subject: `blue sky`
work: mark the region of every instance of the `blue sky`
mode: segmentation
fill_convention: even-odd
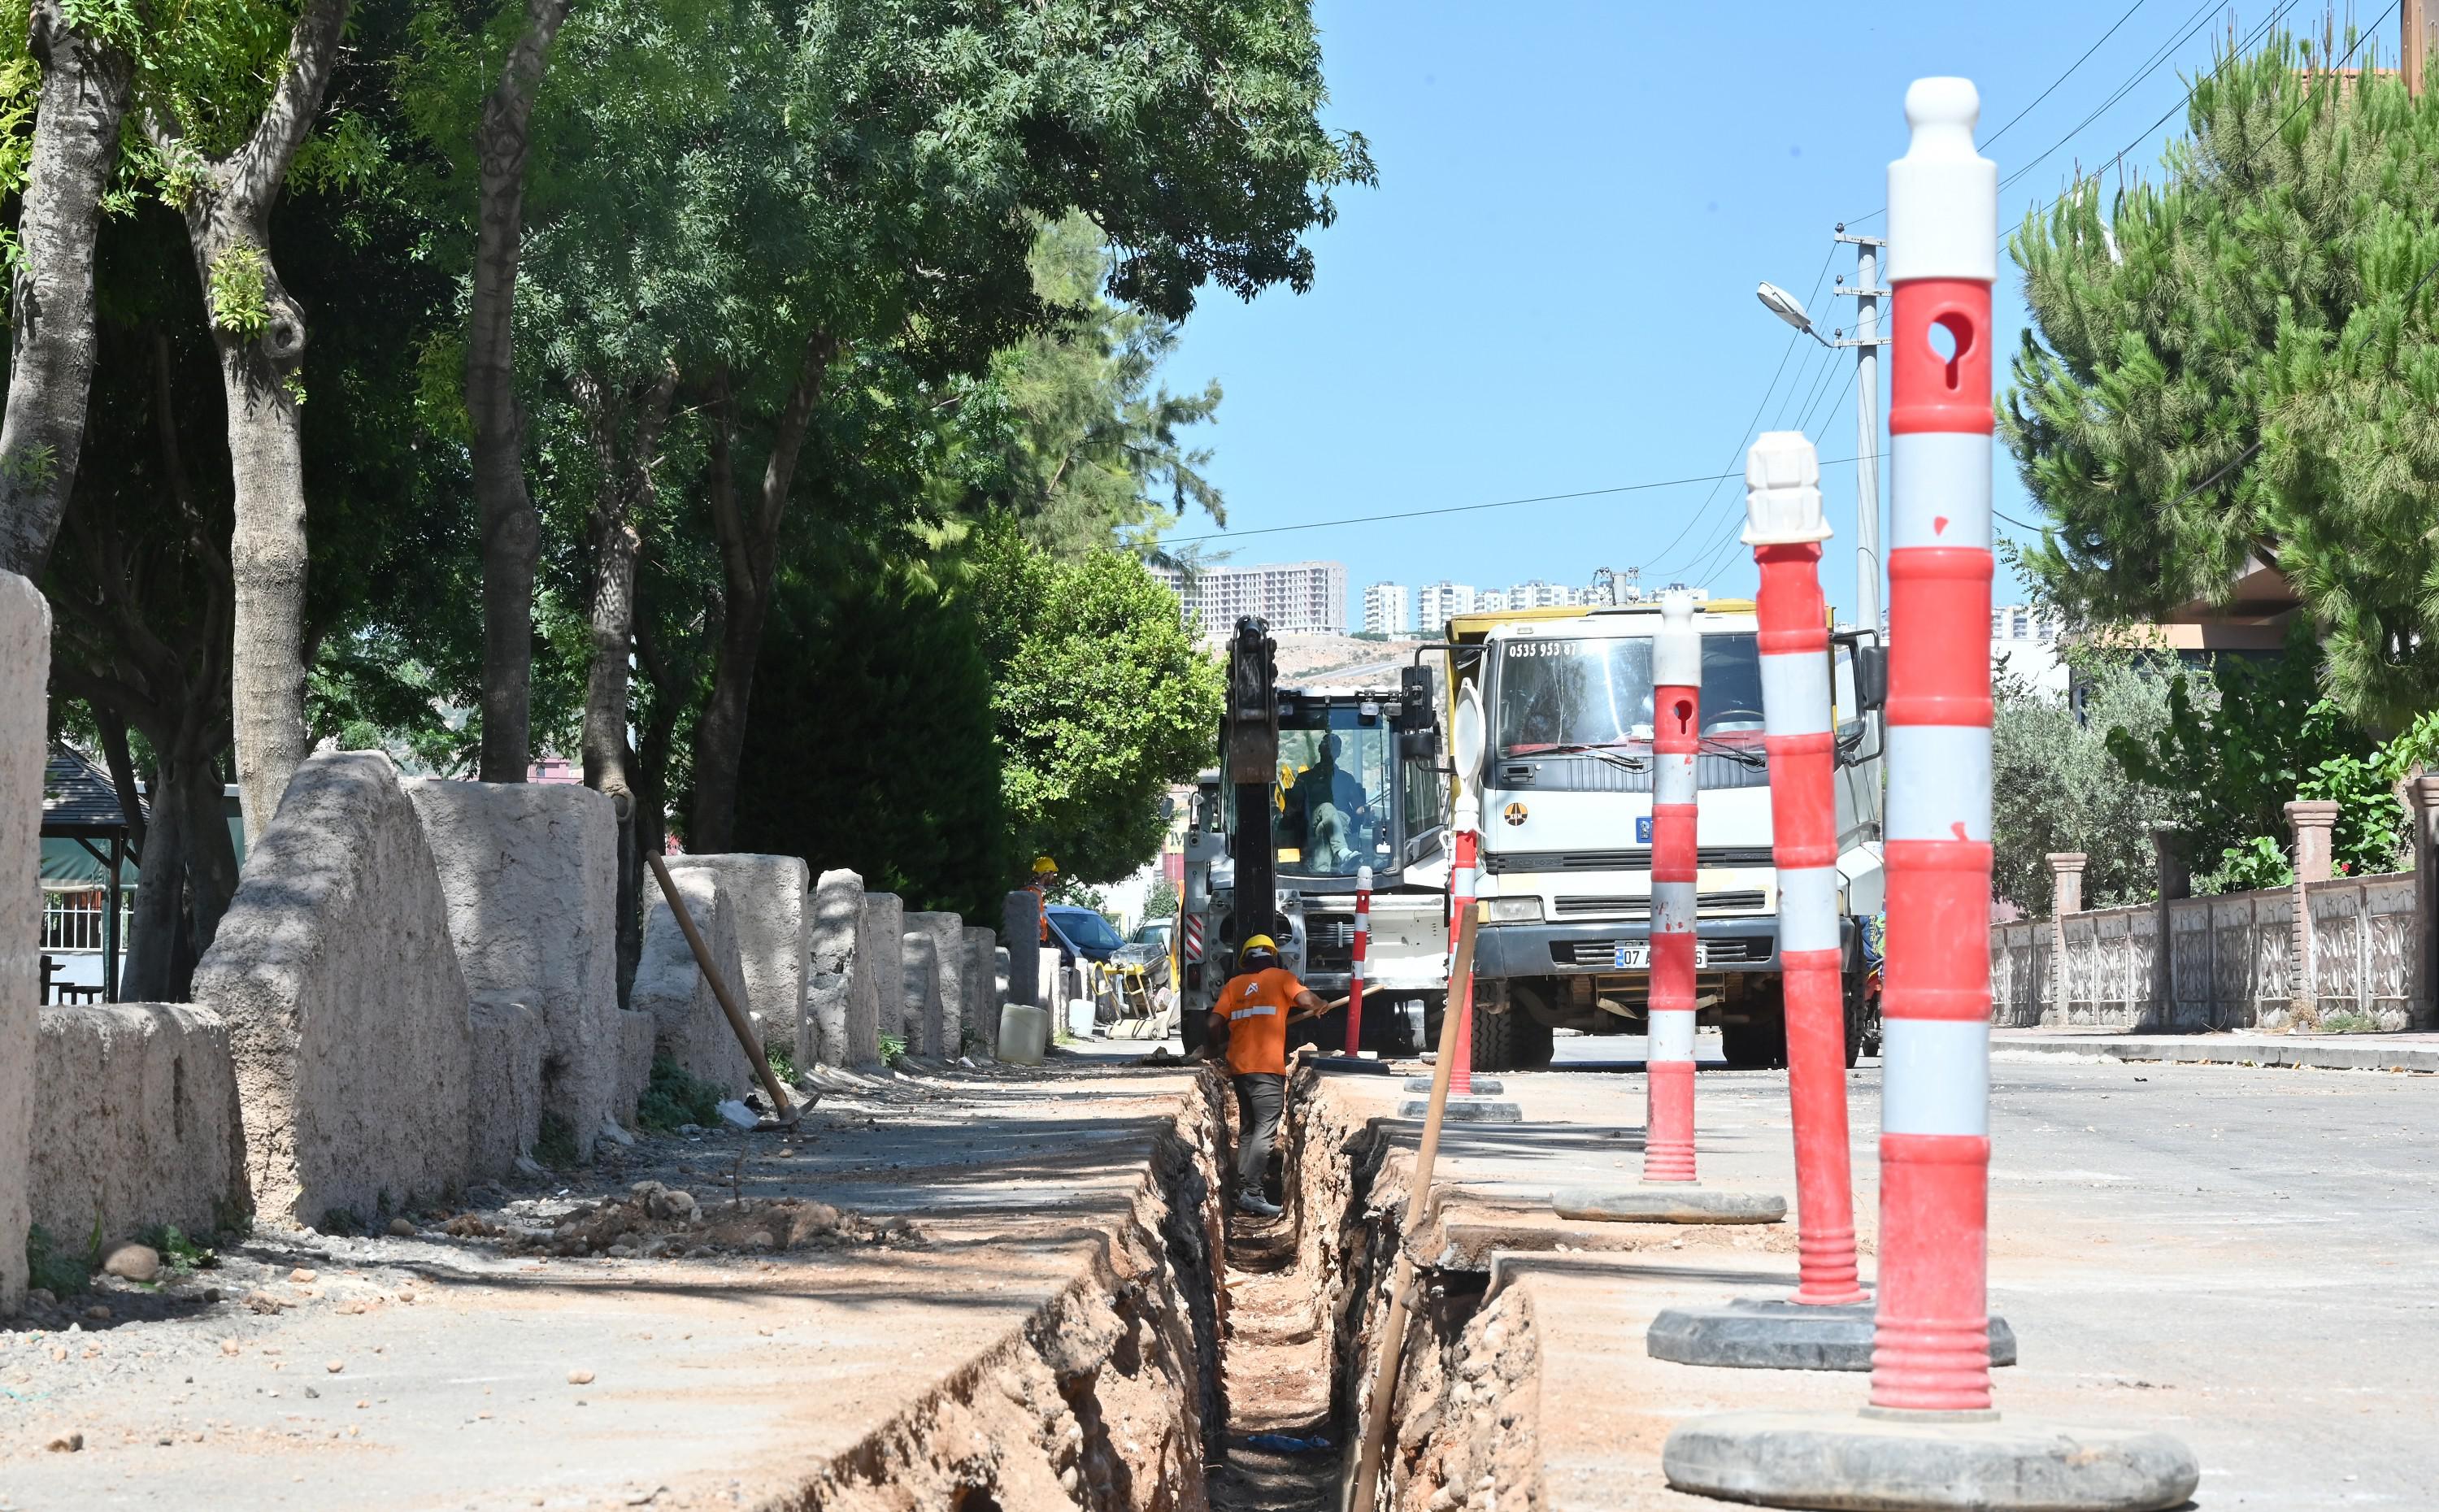
[[[1355,605],[1371,580],[1587,583],[1595,566],[1643,566],[1647,584],[1680,578],[1731,594],[1751,589],[1751,557],[1728,542],[1743,500],[1735,481],[1351,526],[1250,535],[1264,528],[1740,471],[1742,437],[1793,335],[1754,299],[1758,278],[1808,294],[1830,256],[1833,223],[1878,232],[1887,161],[1905,150],[1902,95],[1913,78],[1955,72],[1980,85],[1984,140],[2032,105],[1988,150],[2004,178],[2052,151],[2002,193],[2002,234],[2065,187],[2076,160],[2151,169],[2231,12],[2195,1],[2056,0],[2052,5],[1685,6],[1319,0],[1333,127],[1364,133],[1380,168],[1380,187],[1341,192],[1339,223],[1313,238],[1319,275],[1309,294],[1206,295],[1165,377],[1177,389],[1220,378],[1226,395],[1216,425],[1203,428],[1232,528],[1207,545],[1237,563],[1324,558],[1345,562]],[[1852,352],[1827,353],[1802,337],[1762,414],[1761,429],[1793,428],[1809,409],[1834,528],[1824,578],[1842,611],[1853,604],[1854,451]],[[2004,252],[1997,311],[2005,361],[2024,316]],[[2021,521],[2038,518],[2002,454],[1996,507]],[[1826,276],[1808,308],[1821,327],[1852,326],[1853,300],[1832,298]],[[2271,16],[2278,0],[2258,0],[2234,11],[2240,33]],[[1825,274],[1853,276],[1853,249],[1841,247]],[[2394,57],[2394,13],[2377,24],[2382,54]],[[1196,518],[1176,538],[1210,533]]]

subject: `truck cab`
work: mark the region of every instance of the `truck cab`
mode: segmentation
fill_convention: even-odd
[[[1546,1065],[1558,1027],[1597,1035],[1644,1033],[1648,995],[1652,785],[1652,653],[1661,617],[1657,601],[1611,609],[1557,609],[1461,616],[1449,625],[1457,700],[1483,729],[1478,772],[1457,772],[1457,784],[1473,784],[1480,813],[1479,895],[1487,915],[1476,942],[1475,1065],[1488,1069]],[[1703,645],[1698,782],[1697,997],[1700,1023],[1718,1027],[1731,1065],[1783,1064],[1785,1051],[1770,787],[1756,622],[1751,602],[1712,600],[1695,615]],[[1848,961],[1850,1060],[1864,1038],[1862,922],[1881,908],[1878,720],[1858,704],[1853,652],[1868,636],[1837,636],[1831,654],[1840,724],[1841,899]]]

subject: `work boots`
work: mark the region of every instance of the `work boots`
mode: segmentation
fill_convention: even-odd
[[[1240,1211],[1266,1218],[1275,1218],[1283,1215],[1282,1207],[1268,1201],[1257,1184],[1249,1183],[1240,1187],[1237,1197],[1237,1204]]]

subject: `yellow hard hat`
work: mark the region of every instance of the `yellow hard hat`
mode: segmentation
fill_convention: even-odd
[[[1274,940],[1266,934],[1255,934],[1245,941],[1241,949],[1244,952],[1259,949],[1265,949],[1276,952],[1278,948]]]
[[[1035,875],[1039,875],[1057,872],[1059,868],[1055,861],[1047,856],[1040,856],[1033,863],[1032,870]]]

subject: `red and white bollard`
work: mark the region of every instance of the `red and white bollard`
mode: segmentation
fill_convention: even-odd
[[[1695,1182],[1694,1099],[1696,998],[1697,756],[1700,733],[1700,702],[1701,649],[1690,595],[1672,591],[1662,597],[1662,625],[1654,645],[1654,749],[1647,1074],[1647,1110],[1643,1180],[1647,1183]]]
[[[1449,1092],[1451,1096],[1471,1095],[1472,981],[1469,975],[1460,980],[1455,971],[1459,922],[1476,901],[1480,812],[1478,799],[1468,793],[1457,800],[1454,812],[1455,848],[1450,880],[1451,906],[1448,950],[1449,976],[1443,1012],[1458,1015]]]
[[[1992,699],[1985,639],[1991,596],[1992,374],[1991,289],[1996,274],[1996,168],[1973,147],[1979,97],[1967,80],[1919,80],[1907,94],[1912,147],[1890,169],[1890,276],[1893,289],[1888,782],[1885,830],[1887,914],[1878,1296],[1870,1399],[1877,1409],[1982,1411],[1990,1406],[1986,1242]]]
[[[1358,1057],[1360,1049],[1362,1010],[1367,961],[1373,872],[1369,865],[1359,867],[1354,917],[1350,979],[1344,1054],[1349,1058]]]
[[[1827,614],[1817,568],[1829,529],[1822,516],[1817,454],[1804,434],[1780,432],[1759,436],[1748,455],[1748,543],[1758,567],[1758,648],[1770,774],[1783,993],[1797,1185],[1800,1284],[1792,1301],[1820,1307],[1860,1303],[1869,1295],[1858,1283],[1846,1096],[1835,779],[1835,736],[1829,677]]]

